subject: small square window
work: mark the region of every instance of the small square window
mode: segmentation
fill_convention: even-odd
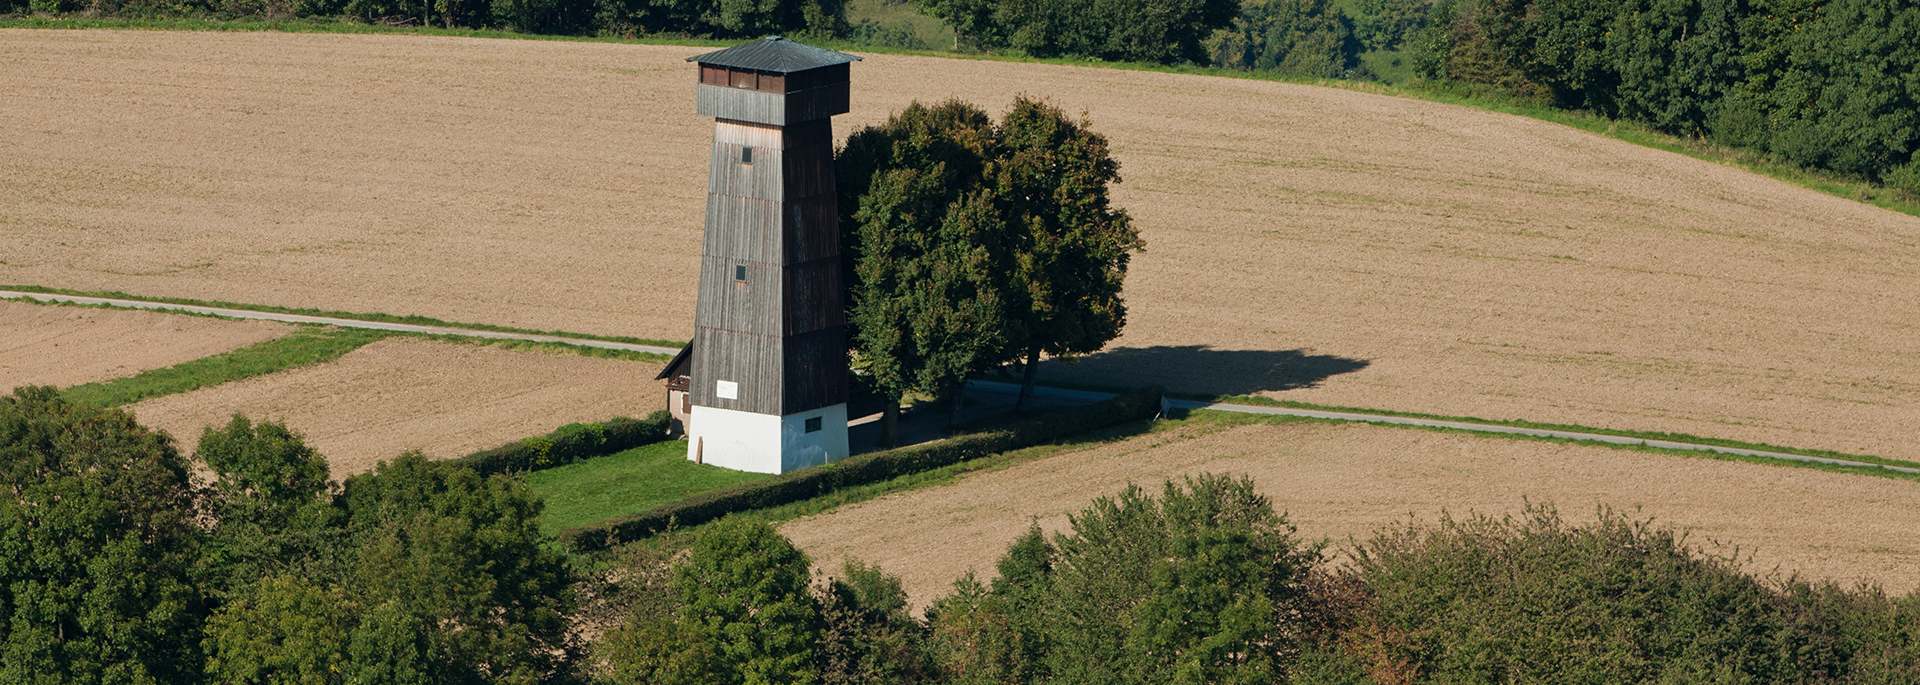
[[[749,165],[753,163],[753,147],[742,147],[741,163]]]
[[[813,417],[805,419],[804,424],[804,432],[808,433],[817,432],[822,429],[822,417]]]
[[[734,269],[734,281],[737,283],[745,283],[747,279],[747,266],[743,265],[736,265]]]

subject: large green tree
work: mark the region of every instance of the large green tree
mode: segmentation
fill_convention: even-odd
[[[671,584],[676,606],[672,617],[632,620],[609,635],[606,651],[615,682],[657,685],[803,685],[816,682],[822,630],[821,605],[811,592],[809,558],[765,522],[745,517],[729,517],[706,527],[695,540],[686,561],[675,567]]]
[[[25,387],[0,400],[0,650],[0,683],[189,683],[199,680],[202,597],[190,578],[201,535],[188,467],[165,434],[143,428],[125,411],[66,403],[51,387]]]
[[[1127,213],[1112,206],[1108,190],[1121,179],[1107,139],[1054,105],[1018,96],[998,126],[979,108],[954,100],[927,107],[916,102],[881,125],[855,131],[837,157],[841,206],[858,209],[843,215],[842,240],[851,292],[848,314],[858,368],[892,400],[910,391],[955,399],[968,375],[1016,361],[1027,362],[1021,404],[1028,400],[1041,354],[1065,357],[1097,351],[1118,335],[1126,319],[1121,289],[1131,253],[1143,245]],[[894,400],[889,404],[886,435],[892,440]]]
[[[1005,154],[996,166],[996,191],[1015,230],[1013,288],[1019,291],[1009,309],[1018,320],[1007,339],[1011,356],[1025,362],[1020,407],[1031,395],[1040,354],[1068,357],[1097,351],[1120,334],[1127,315],[1121,292],[1131,255],[1144,247],[1128,213],[1111,205],[1108,187],[1120,181],[1118,162],[1112,158],[1107,138],[1091,130],[1089,121],[1073,119],[1056,106],[1024,96],[1016,98],[999,128]]]
[[[857,367],[888,400],[884,432],[889,443],[894,439],[899,400],[910,391],[947,398],[954,407],[967,375],[998,365],[1009,336],[1009,230],[988,178],[1000,144],[987,114],[960,101],[950,101],[929,107],[916,102],[881,125],[854,132],[837,158],[842,207],[857,208],[843,216],[842,247],[850,264],[851,281],[848,316]]]
[[[481,477],[469,469],[428,461],[417,454],[408,454],[348,480],[330,505],[338,543],[311,547],[309,557],[297,563],[265,564],[262,579],[238,589],[210,620],[208,673],[221,683],[356,682],[444,684],[545,682],[569,674],[571,645],[564,615],[571,605],[570,573],[536,526],[541,504],[524,484],[504,476]],[[305,447],[283,442],[264,423],[246,449],[297,456]]]

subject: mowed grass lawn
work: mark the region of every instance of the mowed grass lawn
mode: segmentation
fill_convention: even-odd
[[[670,440],[555,468],[528,473],[524,477],[529,486],[546,501],[540,525],[544,531],[555,534],[568,528],[647,510],[696,493],[765,478],[767,474],[741,472],[693,463],[686,458],[686,442]]]

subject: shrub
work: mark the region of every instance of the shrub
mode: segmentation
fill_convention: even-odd
[[[708,529],[695,539],[688,561],[676,567],[670,587],[677,603],[676,615],[669,620],[632,620],[609,636],[609,666],[618,681],[665,685],[719,683],[810,683],[821,633],[820,605],[809,590],[809,558],[765,522],[732,517]]]
[[[665,440],[668,436],[669,414],[665,410],[653,412],[644,421],[620,416],[598,424],[568,424],[545,436],[535,436],[471,454],[448,462],[470,468],[482,475],[540,470],[568,464],[582,459],[610,454]]]
[[[193,682],[199,669],[202,597],[189,576],[197,551],[199,505],[187,465],[165,433],[140,427],[127,412],[68,403],[52,387],[23,387],[0,399],[0,551],[0,682]]]
[[[1529,506],[1520,518],[1442,519],[1436,527],[1389,529],[1356,552],[1358,573],[1372,599],[1358,630],[1349,630],[1346,654],[1356,661],[1406,665],[1426,679],[1444,682],[1592,682],[1712,681],[1799,682],[1807,676],[1790,657],[1793,631],[1773,608],[1767,588],[1726,559],[1707,555],[1687,546],[1682,536],[1604,510],[1595,526],[1577,527],[1566,524],[1551,507]]]
[[[1884,176],[1885,185],[1903,192],[1915,199],[1920,199],[1920,155],[1916,155],[1915,161],[1895,169]]]
[[[576,551],[589,551],[648,537],[674,526],[692,526],[716,520],[727,514],[773,507],[823,496],[841,488],[880,482],[1018,448],[1056,441],[1080,433],[1155,415],[1163,391],[1157,386],[1098,403],[1059,411],[1005,428],[949,438],[938,442],[854,456],[832,464],[804,469],[738,486],[703,493],[648,511],[562,532],[560,539]]]
[[[1203,474],[1180,483],[1168,481],[1157,499],[1138,487],[1096,502],[1071,518],[1072,530],[1047,541],[1036,525],[1007,551],[990,593],[968,576],[928,613],[935,631],[931,649],[945,672],[957,682],[1140,683],[1262,683],[1283,681],[1296,651],[1307,606],[1306,578],[1319,557],[1317,547],[1297,545],[1292,528],[1247,479]]]

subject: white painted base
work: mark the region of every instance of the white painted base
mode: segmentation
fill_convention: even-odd
[[[778,416],[694,405],[688,423],[688,459],[735,470],[775,474],[833,462],[845,458],[849,452],[846,404],[838,404],[797,414]],[[821,429],[811,433],[805,431],[806,420],[813,418],[821,419]]]

